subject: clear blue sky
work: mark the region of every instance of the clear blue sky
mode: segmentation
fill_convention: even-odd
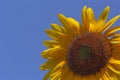
[[[118,0],[113,1],[113,0],[87,0],[0,0],[0,80],[42,80],[43,76],[45,75],[46,71],[43,71],[39,70],[39,66],[46,61],[44,60],[46,59],[41,58],[40,54],[45,48],[42,44],[43,40],[49,39],[47,35],[46,35],[44,31],[46,28],[50,28],[50,23],[56,23],[60,24],[60,23],[57,18],[57,14],[59,13],[63,13],[64,15],[72,17],[78,20],[79,21],[81,21],[81,11],[84,5],[88,6],[93,8],[97,17],[105,7],[109,5],[111,9],[108,19],[109,19],[119,14],[120,14],[120,1]],[[120,20],[114,25],[120,25]]]

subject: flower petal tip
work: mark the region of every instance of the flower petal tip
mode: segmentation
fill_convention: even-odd
[[[41,70],[45,70],[46,69],[42,66],[41,65],[39,69]]]
[[[109,12],[110,11],[110,7],[108,5],[105,9],[106,12]]]
[[[58,18],[65,17],[63,14],[59,13],[58,16]]]
[[[120,15],[118,15],[118,18],[120,18]]]
[[[87,8],[86,4],[84,7],[85,8]]]

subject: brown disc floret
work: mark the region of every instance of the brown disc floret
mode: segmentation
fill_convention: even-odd
[[[94,74],[98,72],[105,66],[109,59],[111,55],[111,48],[109,43],[106,38],[103,38],[105,37],[101,35],[103,34],[91,33],[84,33],[86,34],[78,35],[75,39],[71,44],[69,47],[67,57],[67,63],[69,68],[73,73],[83,76]]]

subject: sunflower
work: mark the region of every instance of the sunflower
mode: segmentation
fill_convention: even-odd
[[[53,29],[46,29],[46,32],[51,39],[52,37],[52,40],[47,40],[42,43],[48,48],[42,52],[41,55],[44,58],[48,60],[39,68],[42,70],[49,70],[47,74],[45,75],[43,80],[49,80],[47,79],[54,80],[120,80],[120,33],[116,31],[120,31],[120,26],[111,27],[120,17],[120,15],[116,16],[107,22],[106,21],[110,9],[108,5],[103,11],[98,18],[98,20],[96,20],[94,13],[94,11],[90,8],[88,8],[85,6],[82,11],[82,22],[81,24],[76,20],[72,18],[68,17],[66,17],[62,14],[58,14],[58,18],[60,21],[62,25],[55,24],[51,24],[52,28]]]

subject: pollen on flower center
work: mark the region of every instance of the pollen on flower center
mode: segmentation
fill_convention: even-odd
[[[89,59],[91,57],[90,50],[88,47],[84,46],[80,46],[79,49],[79,58],[83,60]]]
[[[76,74],[83,76],[94,74],[100,71],[106,64],[111,56],[111,49],[110,45],[107,40],[108,39],[106,39],[100,34],[90,33],[87,33],[77,36],[75,40],[73,41],[69,47],[67,57],[67,63],[70,70]]]

